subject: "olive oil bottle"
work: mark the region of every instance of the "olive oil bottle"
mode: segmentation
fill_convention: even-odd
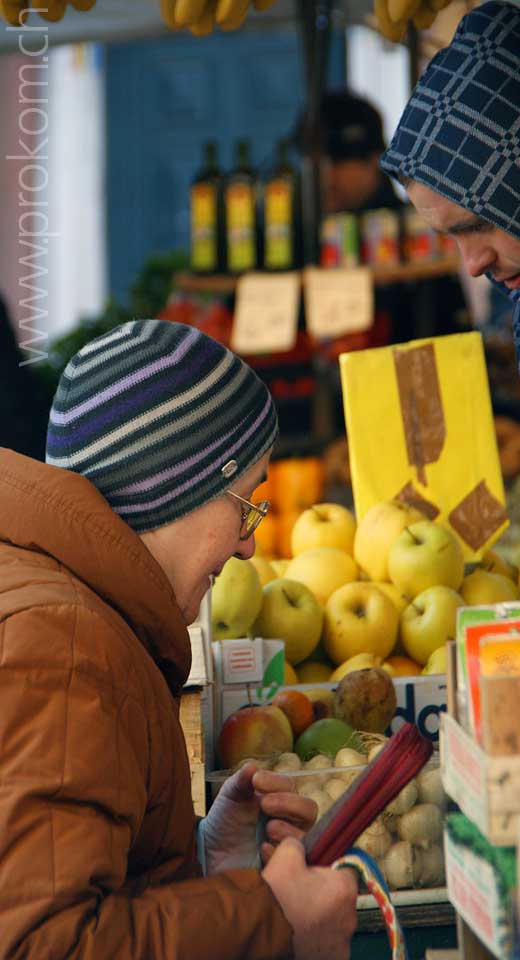
[[[297,222],[299,209],[299,177],[289,160],[289,144],[287,140],[279,140],[277,147],[277,157],[274,169],[264,186],[263,219],[264,235],[264,267],[268,270],[291,270],[299,266],[300,257],[298,248],[299,238]]]
[[[215,140],[208,140],[203,147],[203,160],[201,168],[193,179],[190,193],[191,247],[191,266],[193,271],[199,273],[214,273],[223,269],[221,236],[222,214],[222,178],[218,163],[218,148]]]
[[[235,167],[227,178],[224,193],[227,268],[229,273],[238,274],[258,267],[257,218],[257,180],[251,165],[250,154],[250,145],[248,140],[238,140],[235,147]]]

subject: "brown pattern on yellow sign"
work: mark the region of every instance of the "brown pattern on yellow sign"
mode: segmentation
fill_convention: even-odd
[[[463,540],[474,550],[478,550],[504,523],[507,519],[507,515],[503,505],[491,493],[485,481],[481,481],[451,512],[448,518],[451,525]]]
[[[433,343],[405,350],[394,349],[393,354],[409,465],[416,467],[418,479],[423,486],[427,485],[425,466],[437,461],[441,454],[446,436],[446,430],[437,368]]]
[[[423,513],[429,520],[433,520],[438,516],[440,512],[437,506],[422,496],[416,489],[410,481],[396,494],[395,499],[415,507]]]

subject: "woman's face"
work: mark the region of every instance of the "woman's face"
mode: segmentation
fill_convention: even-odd
[[[240,502],[224,494],[217,499],[199,508],[189,515],[156,530],[141,535],[142,541],[163,569],[173,588],[177,602],[188,625],[196,619],[202,599],[210,586],[212,576],[218,575],[229,558],[235,555],[247,560],[255,553],[255,539],[253,535],[246,540],[240,540],[242,514]],[[271,449],[229,489],[248,500],[254,499],[254,491],[266,477]]]

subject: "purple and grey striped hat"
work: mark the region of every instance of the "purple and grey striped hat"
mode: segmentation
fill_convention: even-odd
[[[96,486],[111,506],[137,533],[153,530],[176,520],[221,495],[273,445],[278,432],[276,412],[269,391],[250,367],[227,348],[191,326],[152,319],[129,322],[90,342],[73,357],[63,373],[52,405],[47,438],[46,463],[82,474]]]

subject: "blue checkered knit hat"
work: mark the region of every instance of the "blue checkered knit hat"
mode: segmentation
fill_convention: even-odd
[[[129,322],[90,342],[73,357],[62,375],[51,409],[47,440],[46,463],[85,475],[100,491],[113,509],[138,533],[153,530],[174,521],[219,496],[274,444],[278,431],[275,407],[266,387],[248,365],[221,344],[192,327],[167,321],[147,320]]]
[[[381,159],[381,166],[388,174],[412,179],[428,187],[483,219],[520,239],[520,11],[515,4],[492,1],[473,10],[463,18],[450,45],[435,56],[420,79],[402,116],[391,143]]]

